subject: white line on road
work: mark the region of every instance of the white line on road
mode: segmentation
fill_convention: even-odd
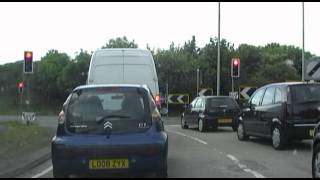
[[[185,137],[189,138],[190,139],[194,140],[202,144],[207,145],[208,143],[202,140],[192,136],[189,136],[183,133],[171,131],[166,131],[168,132],[179,135]]]
[[[266,177],[255,171],[248,168],[247,167],[246,165],[241,164],[239,160],[235,157],[229,154],[228,153],[227,157],[236,163],[239,167],[240,168],[244,171],[252,174],[257,178],[266,178]]]
[[[41,173],[35,175],[30,178],[39,178],[51,171],[53,168],[51,165],[50,167],[49,167],[41,172]]]

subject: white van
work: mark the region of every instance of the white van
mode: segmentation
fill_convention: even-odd
[[[149,50],[145,50],[130,48],[112,48],[110,49],[100,49],[94,52],[91,59],[88,76],[87,84],[139,84],[144,85],[148,85],[157,102],[157,104],[160,103],[158,80],[154,61],[152,55]]]

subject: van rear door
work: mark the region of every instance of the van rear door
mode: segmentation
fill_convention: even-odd
[[[146,51],[137,51],[125,50],[124,53],[124,83],[135,84],[144,84],[148,85],[152,92],[154,96],[158,95],[159,94],[158,85],[158,81],[154,63],[152,56]]]
[[[106,52],[102,52],[95,54],[93,67],[91,68],[94,68],[92,72],[93,82],[91,83],[98,84],[118,84],[123,83],[124,77],[123,73],[124,69],[123,64],[123,53],[120,51],[115,51],[110,50]]]

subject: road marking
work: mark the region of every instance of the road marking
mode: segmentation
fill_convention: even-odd
[[[208,143],[202,140],[192,136],[189,136],[183,133],[170,131],[166,131],[168,132],[182,136],[196,141],[202,144],[207,145]]]
[[[51,171],[53,168],[51,165],[50,167],[49,167],[41,172],[41,173],[35,175],[30,178],[39,178]]]
[[[180,127],[182,125],[166,125],[164,126],[173,127]]]
[[[266,178],[266,177],[255,171],[248,168],[247,167],[246,165],[241,164],[239,160],[235,157],[229,154],[228,153],[227,157],[236,163],[238,166],[240,168],[244,171],[250,173],[254,175],[254,177],[259,178]]]

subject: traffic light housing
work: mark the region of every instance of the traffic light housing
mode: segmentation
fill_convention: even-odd
[[[24,73],[33,73],[33,52],[31,51],[25,51],[24,54]]]
[[[233,58],[231,62],[231,76],[234,77],[240,77],[240,59],[238,58]]]

